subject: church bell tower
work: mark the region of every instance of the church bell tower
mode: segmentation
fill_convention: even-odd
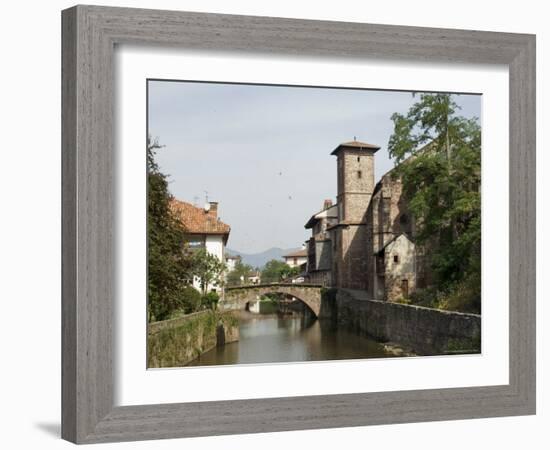
[[[337,287],[368,290],[369,250],[372,236],[368,229],[368,215],[369,207],[374,188],[374,155],[381,147],[356,140],[340,144],[331,154],[337,156],[337,188],[338,224],[335,229],[334,238],[333,272]]]

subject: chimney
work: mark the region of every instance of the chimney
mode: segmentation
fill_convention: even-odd
[[[218,217],[218,202],[209,202],[210,206],[210,208],[208,212],[209,215],[217,219]]]
[[[332,200],[330,199],[325,199],[324,202],[323,206],[323,210],[330,209],[328,208],[332,207]]]

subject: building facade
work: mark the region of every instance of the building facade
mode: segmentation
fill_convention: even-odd
[[[355,140],[341,144],[331,153],[337,160],[337,202],[334,206],[325,201],[323,210],[310,218],[305,227],[312,230],[312,235],[308,242],[308,259],[307,280],[313,283],[344,288],[366,290],[372,299],[395,301],[406,298],[417,289],[429,283],[429,274],[424,266],[422,256],[423,250],[414,243],[415,225],[403,193],[401,180],[393,170],[387,173],[376,183],[374,177],[374,155],[381,147]]]
[[[291,267],[300,267],[307,263],[307,250],[305,247],[299,250],[291,252],[283,256],[285,263]]]
[[[192,251],[200,249],[204,249],[210,254],[216,256],[220,261],[225,262],[225,250],[230,231],[230,226],[221,221],[218,216],[218,202],[207,202],[203,208],[176,199],[172,199],[170,206],[172,210],[182,223],[186,231],[186,237],[188,248]],[[219,283],[211,283],[206,288],[207,292],[214,291],[221,295],[223,291],[223,286]],[[193,286],[198,290],[201,290],[201,279],[195,276],[192,281]],[[225,274],[222,274],[222,280]]]
[[[424,287],[427,282],[427,274],[421,257],[423,249],[418,247],[415,243],[415,221],[409,210],[403,191],[401,179],[392,170],[381,177],[375,188],[370,207],[369,218],[372,224],[374,266],[370,273],[372,289],[370,293],[374,299],[393,301],[406,298],[419,287]]]
[[[308,282],[325,286],[332,286],[332,246],[329,228],[338,223],[338,212],[337,205],[333,205],[331,199],[326,199],[323,204],[323,208],[317,213],[311,216],[304,228],[311,229],[312,235],[306,244],[307,252],[307,267],[306,269]]]
[[[352,141],[339,145],[331,154],[337,157],[337,200],[338,222],[329,228],[331,235],[333,260],[332,269],[332,281],[335,286],[353,289],[369,290],[371,288],[367,274],[372,271],[372,261],[367,256],[367,249],[372,247],[372,233],[369,228],[369,219],[368,214],[371,198],[374,191],[374,156],[380,147],[362,142]]]
[[[237,266],[240,261],[241,263],[241,256],[239,255],[233,255],[225,253],[226,274],[226,275],[234,271]]]

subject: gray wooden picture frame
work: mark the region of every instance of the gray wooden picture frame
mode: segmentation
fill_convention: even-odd
[[[534,35],[227,15],[87,6],[76,6],[62,12],[62,430],[62,438],[78,443],[87,443],[358,426],[379,424],[535,414],[535,39]],[[217,50],[359,59],[375,57],[421,61],[447,61],[463,63],[504,64],[509,67],[510,105],[510,172],[509,385],[388,392],[114,407],[113,397],[113,309],[114,299],[113,228],[113,153],[114,49],[116,44],[146,44],[200,50]]]

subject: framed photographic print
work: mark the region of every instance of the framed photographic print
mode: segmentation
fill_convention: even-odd
[[[87,6],[63,10],[63,438],[79,443],[166,438],[530,414],[535,411],[535,37],[530,35]]]

